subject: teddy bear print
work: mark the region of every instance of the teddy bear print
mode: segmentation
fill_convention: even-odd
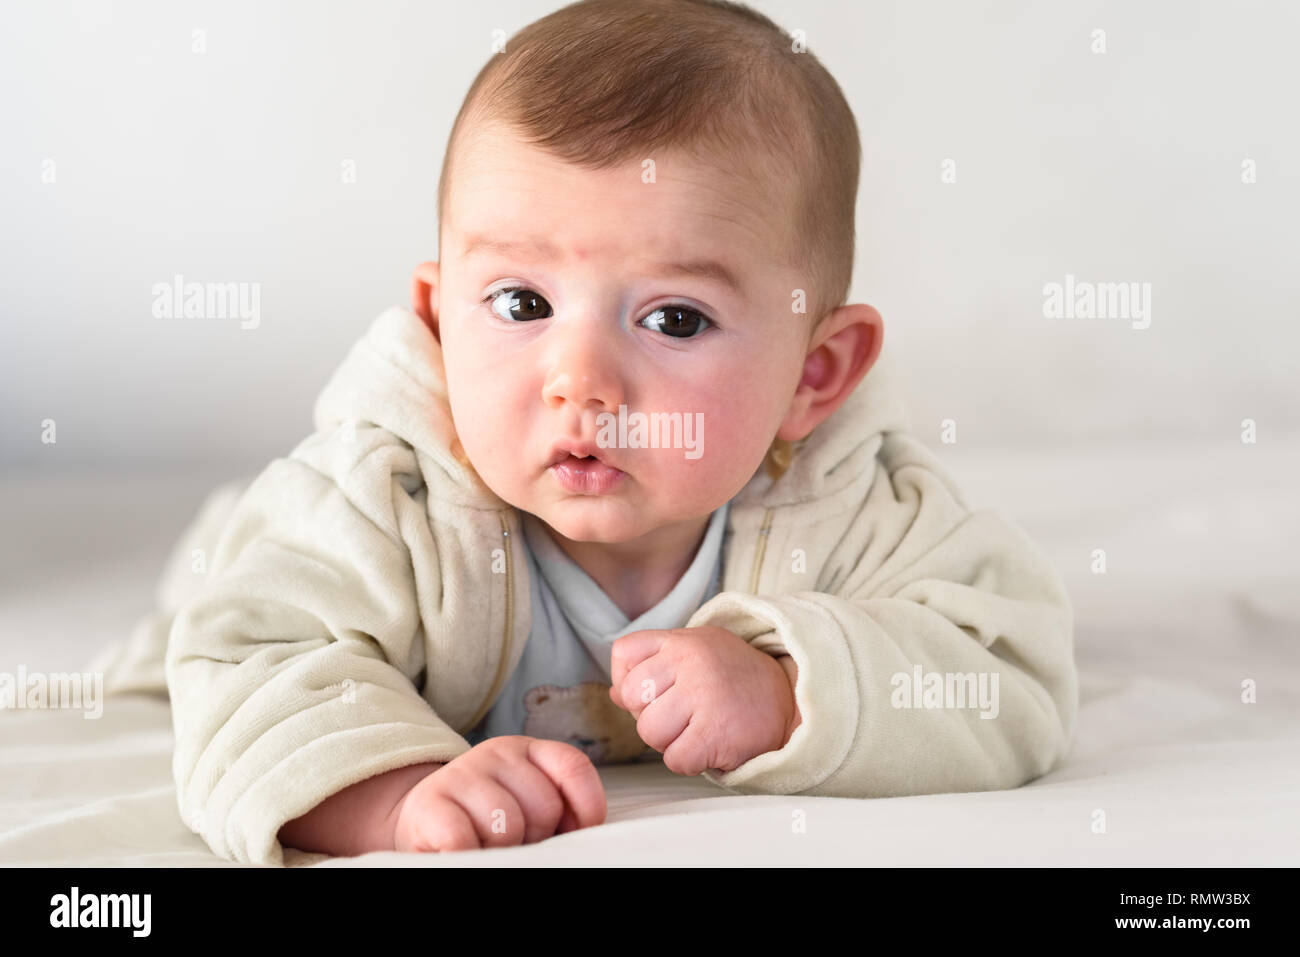
[[[524,696],[525,717],[523,735],[563,741],[584,751],[595,765],[636,760],[650,750],[637,734],[635,718],[609,699],[610,685],[597,682],[584,682],[570,688],[551,684],[533,687]]]

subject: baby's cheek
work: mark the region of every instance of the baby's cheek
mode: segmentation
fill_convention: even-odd
[[[752,476],[766,455],[770,444],[761,437],[749,435],[747,426],[741,423],[729,428],[719,427],[704,433],[699,459],[683,459],[683,466],[693,470],[701,484],[719,494],[738,491]]]

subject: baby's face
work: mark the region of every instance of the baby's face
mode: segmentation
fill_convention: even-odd
[[[806,358],[808,315],[792,310],[793,292],[810,282],[781,264],[789,233],[772,198],[787,195],[781,183],[764,190],[669,150],[649,153],[654,173],[640,160],[596,173],[564,163],[530,147],[501,125],[461,142],[444,219],[439,278],[432,305],[442,347],[453,419],[465,452],[482,479],[497,495],[575,541],[625,542],[670,525],[692,523],[727,502],[754,475],[785,419]],[[697,447],[606,447],[599,439],[602,412],[617,417],[624,405],[630,433],[637,414],[678,413]],[[601,445],[596,455],[623,473],[608,490],[573,491],[551,467],[554,443],[567,440]],[[646,428],[651,446],[667,441],[659,431]],[[704,263],[722,266],[734,285]]]

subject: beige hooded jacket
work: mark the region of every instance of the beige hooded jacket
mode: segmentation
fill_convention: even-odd
[[[493,494],[464,460],[447,406],[440,346],[414,312],[396,306],[382,313],[350,352],[315,403],[315,433],[203,519],[218,528],[202,585],[174,613],[160,610],[142,631],[154,637],[119,654],[110,687],[147,689],[163,645],[176,740],[173,767],[181,816],[219,856],[249,863],[282,864],[279,827],[350,784],[400,766],[453,759],[470,748],[464,736],[489,710],[519,660],[530,630],[529,585],[518,511]],[[907,431],[904,411],[872,371],[841,408],[801,442],[785,468],[761,468],[732,502],[726,530],[722,587],[687,623],[727,628],[770,654],[790,653],[799,668],[795,694],[803,720],[785,747],[708,778],[735,792],[871,797],[1015,787],[1054,768],[1068,752],[1078,704],[1070,603],[1057,572],[1036,545],[998,511],[969,509],[938,459]]]

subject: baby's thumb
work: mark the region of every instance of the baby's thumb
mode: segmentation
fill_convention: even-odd
[[[576,747],[563,742],[536,738],[530,745],[528,755],[531,762],[546,774],[558,790],[565,805],[556,833],[561,833],[603,823],[607,810],[603,785],[598,772],[587,755]]]

